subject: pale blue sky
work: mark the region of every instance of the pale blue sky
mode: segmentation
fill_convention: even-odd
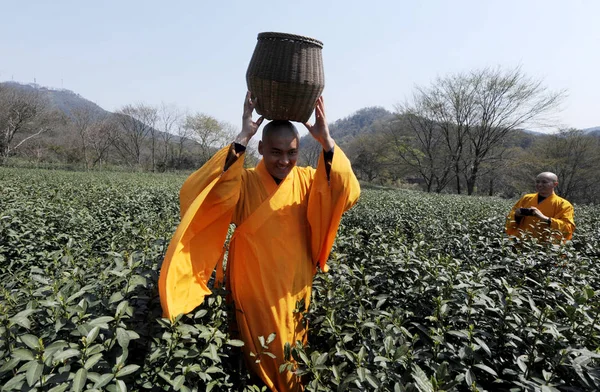
[[[600,1],[484,1],[262,1],[65,1],[14,1],[0,0],[0,79],[37,83],[44,86],[71,89],[112,112],[125,104],[141,102],[149,104],[172,103],[184,109],[206,113],[239,127],[243,97],[246,90],[245,73],[259,32],[276,31],[311,36],[324,42],[323,57],[326,81],[324,94],[329,122],[344,117],[365,106],[382,106],[390,110],[410,96],[415,85],[427,85],[438,76],[489,66],[520,67],[529,76],[543,79],[546,86],[554,90],[567,89],[569,95],[559,116],[562,125],[580,128],[600,126]]]

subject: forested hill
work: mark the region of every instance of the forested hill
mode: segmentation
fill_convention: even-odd
[[[395,115],[383,107],[375,106],[373,107],[366,107],[361,109],[346,117],[329,124],[331,135],[339,145],[347,145],[351,143],[353,139],[360,135],[372,133],[378,128],[378,124],[386,122],[394,119]],[[312,137],[308,134],[301,139],[301,144],[305,145],[311,141]]]
[[[373,132],[377,123],[389,121],[395,117],[395,115],[382,107],[376,106],[363,108],[350,115],[349,116],[338,120],[330,124],[330,130],[331,134],[339,144],[345,144],[349,142],[358,135]]]
[[[14,82],[2,82],[0,85],[16,88],[25,92],[38,94],[44,101],[48,103],[51,109],[57,110],[63,113],[69,117],[72,117],[73,113],[77,111],[84,111],[93,113],[99,118],[112,114],[95,103],[70,90],[64,89],[53,89],[44,87],[34,84],[22,84]]]
[[[581,130],[585,133],[594,135],[599,136],[600,136],[600,126],[595,127],[589,128],[588,128]]]

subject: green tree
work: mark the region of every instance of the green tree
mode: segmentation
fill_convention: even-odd
[[[209,115],[201,113],[188,115],[184,122],[184,129],[188,130],[193,140],[195,140],[199,149],[200,165],[209,160],[216,149],[221,148],[233,140],[229,127],[215,118]]]

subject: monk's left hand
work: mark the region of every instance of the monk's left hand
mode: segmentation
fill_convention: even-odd
[[[333,139],[331,138],[325,114],[325,109],[323,97],[322,96],[318,98],[315,109],[315,125],[311,124],[308,122],[304,123],[305,126],[310,133],[322,146],[325,151],[330,151],[334,147],[335,143]]]

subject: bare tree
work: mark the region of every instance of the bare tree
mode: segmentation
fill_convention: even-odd
[[[554,172],[559,177],[559,184],[556,192],[568,199],[587,202],[594,201],[586,197],[588,189],[593,189],[595,194],[600,189],[596,184],[600,159],[598,155],[600,144],[598,137],[584,134],[581,130],[567,129],[541,139],[532,149],[531,154],[537,163],[535,172],[548,171]],[[593,198],[597,201],[597,196]]]
[[[462,191],[461,182],[461,175],[464,170],[464,163],[462,159],[466,143],[466,136],[473,121],[474,111],[473,100],[479,81],[456,82],[463,76],[457,75],[444,78],[438,78],[435,84],[428,88],[418,87],[413,95],[413,104],[406,104],[397,111],[405,117],[409,127],[417,142],[417,150],[405,150],[408,155],[430,189],[434,182],[436,193],[444,189],[451,179],[450,174],[454,176],[456,191],[459,195]],[[419,151],[424,153],[423,159],[418,159]]]
[[[236,136],[239,132],[239,128],[232,124],[228,122],[222,121],[218,122],[220,123],[222,129],[223,135],[222,137],[223,139],[221,143],[222,146],[226,145],[230,143],[234,140]]]
[[[383,129],[390,137],[400,161],[418,173],[424,181],[427,192],[440,192],[446,187],[450,180],[451,171],[453,167],[451,156],[447,149],[448,141],[443,128],[436,122],[423,115],[429,111],[426,100],[415,100],[414,107],[404,106],[397,106],[397,118],[393,121],[386,124]]]
[[[110,116],[106,116],[100,121],[94,122],[88,131],[87,137],[89,149],[88,155],[89,159],[90,167],[94,167],[98,164],[101,164],[107,160],[111,146],[117,137],[119,130],[119,125],[116,119]]]
[[[175,155],[174,159],[176,168],[181,170],[183,162],[183,159],[185,155],[186,147],[190,144],[192,136],[192,130],[186,127],[184,120],[180,119],[176,125],[176,133],[177,139]]]
[[[169,147],[175,135],[177,125],[181,118],[181,112],[173,105],[169,105],[162,103],[158,111],[158,127],[160,131],[160,137],[162,144],[162,149],[161,166],[166,167],[169,161]]]
[[[81,144],[81,153],[83,158],[85,170],[89,170],[90,166],[89,146],[91,133],[93,128],[97,128],[97,124],[103,121],[103,118],[95,111],[88,107],[80,107],[71,111],[71,121]]]
[[[158,119],[158,109],[154,107],[147,106],[145,109],[143,114],[144,120],[149,129],[149,133],[151,142],[151,171],[154,172],[156,168],[156,157],[157,139],[159,132],[156,128],[157,123]]]
[[[135,105],[127,105],[117,111],[116,115],[121,128],[121,131],[113,141],[114,147],[127,164],[141,166],[141,154],[143,145],[149,134],[152,132],[152,168],[154,168],[155,127],[157,116],[157,109],[140,103]]]
[[[465,177],[469,194],[473,193],[478,176],[478,170],[484,162],[496,159],[504,150],[498,148],[510,132],[520,127],[536,124],[548,126],[548,121],[552,121],[548,116],[557,110],[565,95],[564,91],[550,92],[543,86],[541,81],[532,79],[524,75],[520,68],[504,72],[499,69],[486,69],[473,73],[471,77],[479,81],[481,87],[476,90],[475,104],[476,122],[468,131],[469,153],[465,166]]]
[[[523,74],[520,68],[506,70],[486,68],[464,74],[455,74],[439,79],[429,88],[417,88],[414,105],[406,105],[405,112],[424,118],[440,127],[445,140],[446,150],[450,157],[457,185],[457,193],[461,192],[461,176],[465,179],[468,195],[474,194],[481,167],[487,162],[500,159],[504,149],[500,148],[503,141],[510,132],[521,127],[537,124],[548,125],[546,116],[553,113],[559,106],[565,95],[564,91],[552,92],[543,87],[541,81],[532,79]],[[418,127],[420,133],[424,131]]]
[[[258,153],[257,148],[251,140],[244,153],[244,167],[248,168],[252,168],[257,166],[261,159],[260,155]]]
[[[319,160],[320,155],[323,149],[319,142],[310,135],[306,135],[301,141],[299,150],[300,156],[300,164],[304,166],[311,166],[316,168]]]
[[[47,112],[45,103],[36,91],[31,92],[19,89],[18,87],[10,86],[0,84],[0,165],[2,165],[11,152],[17,149],[29,140],[51,129],[52,128],[42,122],[33,121]],[[20,133],[29,134],[17,142],[15,136]]]

